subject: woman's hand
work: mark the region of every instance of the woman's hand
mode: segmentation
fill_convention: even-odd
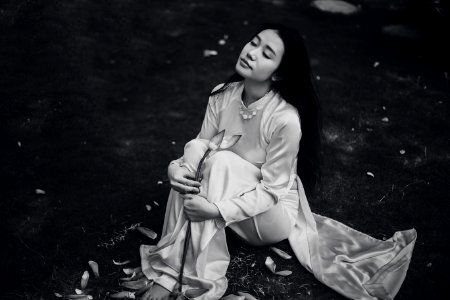
[[[195,222],[199,222],[207,220],[216,218],[220,216],[220,213],[216,205],[207,201],[205,198],[197,195],[190,194],[181,195],[184,200],[184,212],[186,216],[190,221]]]
[[[180,167],[174,164],[170,164],[168,168],[168,175],[171,187],[182,194],[192,193],[190,194],[195,194],[199,193],[200,183],[194,180],[195,178],[195,174],[184,167]]]

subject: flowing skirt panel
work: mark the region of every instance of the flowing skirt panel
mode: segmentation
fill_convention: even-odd
[[[314,274],[317,279],[341,294],[351,299],[393,299],[403,283],[409,265],[417,235],[414,229],[396,232],[390,239],[383,241],[374,238],[349,227],[335,220],[311,212],[299,177],[297,181],[300,205],[295,226],[288,239],[293,250],[302,265]]]

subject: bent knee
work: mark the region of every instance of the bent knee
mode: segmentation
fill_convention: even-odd
[[[183,164],[191,171],[195,171],[201,159],[208,148],[208,141],[203,139],[194,139],[186,143],[186,144],[184,148],[183,160],[184,160]]]
[[[227,165],[232,163],[236,161],[237,160],[243,160],[240,156],[233,152],[228,150],[224,150],[214,153],[210,158],[209,156],[208,160],[205,162],[212,166],[218,164],[223,165]]]

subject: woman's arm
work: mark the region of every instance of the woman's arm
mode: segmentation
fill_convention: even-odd
[[[181,193],[198,193],[198,186],[201,185],[197,182],[193,181],[194,177],[192,173],[188,169],[183,167],[184,163],[184,159],[183,156],[179,158],[170,162],[168,168],[168,175],[172,188],[173,188]],[[210,96],[208,102],[207,108],[200,132],[197,136],[197,138],[201,138],[208,139],[212,138],[218,131],[218,112],[216,106],[217,96]],[[221,84],[216,86],[213,90],[214,91],[220,88],[224,84]]]
[[[261,166],[262,179],[253,190],[242,195],[231,199],[214,203],[218,208],[221,215],[225,222],[225,226],[251,217],[261,213],[267,210],[274,205],[287,193],[293,165],[298,154],[299,146],[301,135],[300,121],[297,113],[286,113],[281,118],[277,118],[278,122],[271,131],[272,132],[269,144],[266,150],[266,162]]]

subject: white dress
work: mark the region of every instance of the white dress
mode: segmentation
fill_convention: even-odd
[[[218,207],[222,218],[192,223],[192,235],[184,272],[183,290],[194,288],[203,288],[209,291],[194,299],[219,299],[225,293],[227,286],[225,275],[230,259],[227,247],[224,227],[265,212],[278,203],[285,203],[292,226],[288,239],[291,247],[300,263],[319,280],[350,299],[394,299],[406,275],[417,234],[414,229],[396,232],[393,237],[385,241],[376,239],[355,230],[335,220],[311,213],[301,181],[296,172],[299,143],[301,136],[300,120],[296,108],[281,98],[279,94],[272,91],[247,107],[258,111],[253,118],[244,120],[239,113],[242,102],[243,81],[230,85],[223,93],[210,97],[202,127],[197,139],[209,139],[220,131],[225,130],[225,135],[242,135],[238,143],[227,151],[219,152],[206,161],[199,193]],[[161,239],[156,246],[141,245],[142,270],[148,278],[170,290],[174,290],[178,277],[187,224],[187,220],[183,213],[182,201],[175,190],[170,191]],[[194,164],[187,155],[170,163],[193,167]],[[286,200],[291,189],[295,189],[298,196],[296,206]]]

